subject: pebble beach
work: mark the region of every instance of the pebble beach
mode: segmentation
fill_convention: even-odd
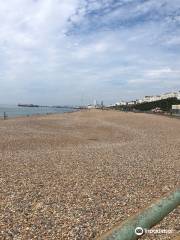
[[[114,111],[90,110],[86,110],[78,112],[40,116],[22,117],[5,120],[0,120],[0,184],[1,188],[0,199],[0,239],[27,240],[33,239],[46,240],[60,239],[65,240],[90,240],[98,238],[116,224],[124,221],[160,198],[165,197],[180,187],[180,119],[171,118],[163,116],[140,113],[130,113]],[[172,229],[172,234],[159,235],[149,234],[141,238],[145,240],[171,239],[180,233],[180,207],[171,212],[155,229]]]

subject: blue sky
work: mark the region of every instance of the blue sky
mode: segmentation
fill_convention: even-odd
[[[83,98],[84,103],[93,102],[93,99],[102,100],[107,103],[117,102],[122,99],[129,100],[142,97],[147,95],[180,90],[180,0],[96,0],[8,0],[4,1],[0,0],[0,103],[16,103],[61,104],[80,104]]]

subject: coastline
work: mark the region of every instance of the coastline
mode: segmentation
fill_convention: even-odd
[[[27,119],[25,118],[35,117],[39,117],[51,115],[56,115],[68,113],[71,113],[76,112],[81,110],[77,109],[79,110],[75,109],[74,110],[58,112],[53,112],[41,113],[37,113],[24,115],[20,115],[10,116],[7,114],[7,118],[6,120],[23,118]],[[4,117],[2,116],[0,116],[0,120],[4,120]]]
[[[144,115],[149,115],[157,117],[163,117],[171,119],[175,119],[180,120],[180,116],[164,114],[153,113],[145,112],[138,112],[128,111],[130,112],[121,111],[113,109],[102,109],[104,110],[98,109],[75,109],[71,111],[59,112],[53,113],[55,112],[44,113],[40,113],[28,115],[10,116],[7,117],[7,120],[14,119],[25,119],[35,117],[40,117],[52,115],[58,115],[71,113],[80,112],[100,111],[107,112],[115,112],[127,114],[128,113],[140,115],[140,114]],[[0,116],[0,121],[3,120],[3,116]]]

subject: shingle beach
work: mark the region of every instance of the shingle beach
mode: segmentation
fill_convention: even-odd
[[[69,240],[88,240],[95,239],[118,223],[137,213],[142,209],[158,199],[166,196],[180,186],[180,120],[156,115],[110,111],[90,110],[56,115],[38,116],[0,120],[0,184],[1,188],[0,197],[0,239],[27,240],[35,239],[50,240],[56,239]],[[171,239],[180,233],[180,208],[177,208],[162,221],[156,228],[173,230],[173,234],[153,235],[146,235],[142,239],[146,240]]]

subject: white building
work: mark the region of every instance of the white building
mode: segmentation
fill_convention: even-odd
[[[172,105],[172,114],[175,115],[180,116],[180,105]]]
[[[116,104],[114,105],[119,106],[126,106],[127,104],[127,102],[123,101],[119,101],[121,102],[116,102]]]
[[[124,106],[129,105],[140,104],[146,102],[153,102],[169,98],[176,98],[180,100],[180,91],[176,92],[171,92],[160,95],[150,96],[146,96],[142,99],[139,99],[135,101],[125,102],[126,101],[121,101],[116,103],[115,106]]]
[[[177,99],[180,100],[180,91],[178,92],[177,93]]]
[[[137,104],[136,103],[136,101],[131,101],[126,104],[131,105]]]
[[[171,93],[166,93],[161,95],[161,99],[173,98],[177,98],[179,94],[178,92],[169,92]]]
[[[160,95],[150,96],[145,96],[142,100],[138,100],[138,103],[149,102],[157,101],[170,98],[176,98],[180,99],[180,91],[178,92],[171,92]]]
[[[86,107],[89,109],[95,109],[95,106],[94,105],[90,105],[90,104]]]
[[[120,104],[122,106],[126,106],[127,104],[127,102],[125,101],[121,101]]]
[[[95,108],[98,104],[97,105],[97,100],[95,98],[94,102],[94,106]]]
[[[136,99],[136,104],[140,104],[144,102],[143,99],[138,99],[137,101]]]
[[[154,96],[150,99],[153,101],[158,101],[162,99],[160,95],[155,95],[157,96]]]
[[[153,96],[146,96],[143,98],[143,102],[152,102]]]

